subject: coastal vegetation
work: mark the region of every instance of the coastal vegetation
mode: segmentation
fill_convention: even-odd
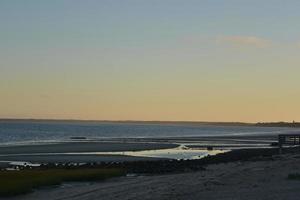
[[[124,170],[117,168],[113,168],[109,169],[36,169],[32,170],[10,171],[0,171],[0,196],[13,196],[17,195],[31,192],[33,189],[41,187],[48,186],[58,185],[64,182],[73,181],[98,181],[113,177],[121,176],[125,174]]]

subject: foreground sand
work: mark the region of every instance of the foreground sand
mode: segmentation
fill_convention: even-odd
[[[183,199],[196,200],[201,199],[240,200],[251,200],[256,199],[269,200],[292,200],[297,199],[300,195],[300,181],[294,181],[286,179],[289,173],[300,173],[300,155],[290,154],[282,156],[274,156],[270,159],[259,161],[236,162],[225,164],[212,165],[208,166],[206,171],[191,173],[155,176],[123,177],[97,183],[66,184],[58,188],[46,189],[39,190],[33,193],[23,196],[12,198],[13,200],[18,199],[31,200],[35,199],[56,200],[62,199],[71,200],[88,200],[97,199],[106,200],[153,199],[159,200],[176,199]]]

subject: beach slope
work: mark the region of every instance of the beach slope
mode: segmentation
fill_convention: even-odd
[[[260,199],[265,200],[269,199],[276,200],[289,199],[293,200],[300,195],[300,181],[288,179],[289,174],[299,173],[300,156],[297,154],[286,154],[288,155],[276,156],[261,159],[255,159],[251,161],[233,162],[225,164],[209,165],[205,171],[177,174],[149,176],[125,177],[113,179],[105,182],[99,183],[64,185],[59,188],[45,189],[23,196],[22,198],[18,197],[11,199],[18,199],[31,200],[35,199],[56,200],[62,199],[69,200],[87,200],[100,199],[120,200],[133,199],[140,200],[154,199],[158,200],[177,199],[185,199],[196,200],[201,199],[212,200],[216,199],[227,200],[237,199],[242,200],[247,200]]]

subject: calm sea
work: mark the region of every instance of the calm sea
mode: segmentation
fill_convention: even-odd
[[[92,139],[103,138],[146,138],[169,137],[209,136],[241,135],[273,134],[286,133],[296,131],[295,129],[285,128],[272,128],[258,127],[236,126],[229,126],[187,125],[171,125],[149,124],[135,124],[121,123],[89,122],[50,122],[44,121],[40,122],[26,121],[0,121],[0,144],[31,143],[53,141],[61,141],[69,139],[72,137],[80,136]]]

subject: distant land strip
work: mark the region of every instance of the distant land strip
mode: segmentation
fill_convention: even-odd
[[[285,127],[300,128],[300,122],[260,122],[256,123],[236,122],[217,122],[195,121],[153,121],[131,120],[89,120],[67,119],[21,119],[5,118],[1,118],[0,122],[12,122],[45,123],[79,123],[111,123],[132,124],[152,124],[173,125],[195,125],[193,126],[202,125],[227,126],[248,126],[269,127]]]
[[[266,127],[287,127],[300,128],[300,122],[263,122],[265,123],[259,122],[261,123],[256,123],[255,126]]]

